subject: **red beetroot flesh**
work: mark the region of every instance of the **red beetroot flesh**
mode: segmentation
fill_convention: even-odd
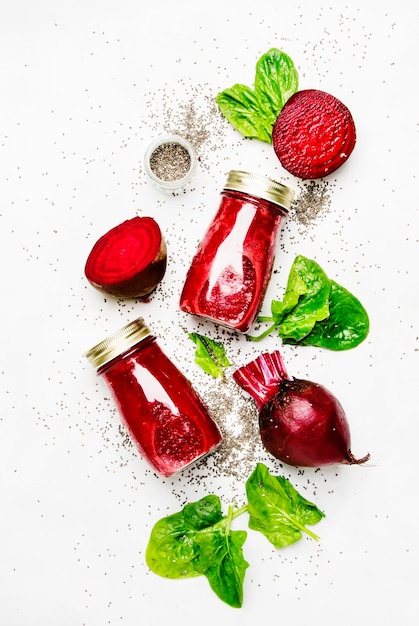
[[[233,379],[254,398],[259,409],[259,426],[262,443],[271,454],[283,462],[294,466],[317,467],[334,464],[361,464],[368,460],[369,454],[359,460],[355,458],[350,449],[351,440],[348,422],[343,408],[334,395],[321,385],[305,380],[289,378],[279,353],[276,351],[270,354],[262,354],[255,360],[234,372]]]
[[[272,138],[274,150],[283,167],[292,174],[303,179],[313,179],[325,176],[336,170],[348,159],[354,148],[356,141],[356,130],[353,118],[349,110],[342,102],[332,95],[319,90],[310,89],[297,92],[286,103],[278,116],[273,128]]]
[[[85,267],[85,274],[90,283],[98,289],[117,297],[134,297],[143,298],[149,295],[161,281],[166,271],[167,259],[166,245],[160,229],[155,220],[150,217],[134,217],[113,228],[100,238],[93,247],[88,257]]]

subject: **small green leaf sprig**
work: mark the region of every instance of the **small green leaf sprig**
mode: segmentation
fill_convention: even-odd
[[[369,332],[369,317],[361,302],[346,289],[329,278],[318,263],[299,254],[295,259],[291,268],[284,296],[282,301],[274,299],[271,303],[271,316],[259,316],[256,321],[269,323],[268,328],[257,336],[247,335],[248,340],[259,341],[274,331],[276,331],[284,344],[315,346],[337,351],[347,350],[356,347],[366,338]]]
[[[196,332],[192,332],[187,336],[196,344],[195,357],[195,363],[201,367],[205,372],[216,378],[220,377],[223,380],[225,380],[224,369],[225,368],[231,365],[231,364],[226,354],[224,346],[222,344]]]
[[[284,52],[276,48],[270,48],[257,62],[253,89],[245,85],[237,83],[230,88],[225,89],[216,96],[216,101],[221,112],[230,124],[244,136],[248,138],[254,138],[272,144],[272,129],[279,114],[286,102],[298,89],[298,73],[291,58]]]
[[[258,464],[246,482],[247,504],[239,508],[229,506],[227,515],[223,515],[221,502],[218,496],[211,494],[195,502],[186,504],[181,511],[160,519],[153,527],[146,550],[146,562],[151,571],[160,576],[172,579],[189,578],[204,575],[218,597],[233,608],[240,608],[243,603],[243,586],[246,570],[249,564],[244,557],[243,547],[247,538],[247,531],[232,529],[233,521],[245,512],[249,514],[248,527],[263,534],[277,548],[283,548],[301,539],[303,532],[316,541],[320,538],[307,527],[318,523],[325,515],[318,507],[301,496],[288,480],[280,476],[273,476],[262,462]]]

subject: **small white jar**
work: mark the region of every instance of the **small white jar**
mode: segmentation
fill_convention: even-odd
[[[195,151],[191,143],[182,137],[177,135],[166,135],[155,139],[148,147],[145,154],[144,165],[146,173],[156,187],[168,191],[176,191],[188,186],[192,179],[195,173],[197,162]]]

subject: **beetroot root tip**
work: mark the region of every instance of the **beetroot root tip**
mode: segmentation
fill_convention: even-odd
[[[343,464],[354,465],[352,464],[360,465],[366,462],[370,459],[370,454],[368,453],[364,456],[362,458],[358,459],[352,454],[351,450],[349,450],[346,458],[343,462]]]

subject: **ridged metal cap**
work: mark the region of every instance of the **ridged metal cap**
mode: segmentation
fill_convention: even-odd
[[[241,191],[272,202],[281,206],[284,210],[288,212],[291,206],[294,196],[294,191],[290,188],[274,180],[264,176],[238,170],[232,170],[229,174],[224,188],[230,190]]]
[[[125,326],[87,351],[85,355],[92,364],[97,368],[101,367],[147,337],[151,335],[151,332],[144,322],[143,318],[139,318]]]

